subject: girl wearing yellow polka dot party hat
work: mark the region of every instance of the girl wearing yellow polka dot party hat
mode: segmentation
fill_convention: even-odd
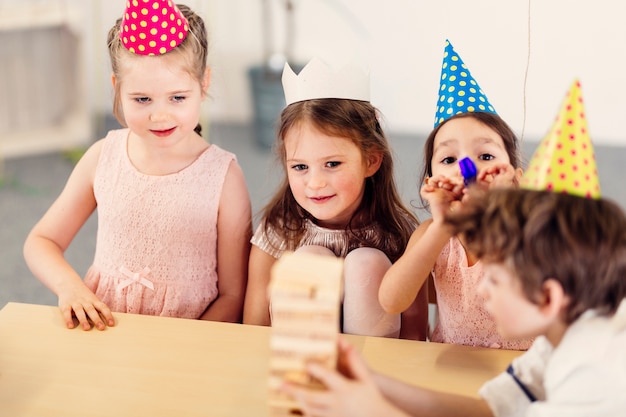
[[[188,7],[165,0],[129,0],[123,15],[108,32],[108,45],[113,73],[114,113],[125,129],[111,130],[105,138],[92,145],[77,164],[61,194],[28,236],[24,248],[25,258],[34,275],[58,296],[60,309],[69,328],[75,327],[74,318],[87,331],[92,325],[101,330],[116,323],[112,312],[119,312],[235,322],[241,321],[251,234],[251,207],[244,176],[233,154],[209,143],[200,136],[200,107],[209,87],[210,71],[207,65],[207,36],[204,21]],[[93,263],[83,279],[62,256],[75,235],[96,209],[98,214],[97,244]]]
[[[433,218],[422,223],[413,234],[402,257],[387,271],[380,288],[379,297],[382,305],[389,312],[403,312],[411,303],[430,276],[435,289],[437,306],[437,319],[430,341],[477,346],[523,350],[530,346],[532,340],[504,340],[498,335],[494,322],[485,310],[476,289],[484,274],[482,263],[466,251],[463,241],[453,234],[443,221],[444,215],[463,204],[468,184],[485,188],[516,187],[522,173],[517,138],[510,128],[498,115],[467,67],[450,42],[446,41],[442,66],[434,129],[425,142],[423,184],[420,195],[429,206]]]

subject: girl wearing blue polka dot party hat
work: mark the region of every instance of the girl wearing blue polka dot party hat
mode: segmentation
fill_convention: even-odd
[[[116,323],[112,312],[118,312],[234,322],[241,321],[251,237],[251,207],[244,176],[233,154],[209,143],[200,136],[200,108],[209,86],[210,72],[207,66],[207,37],[204,21],[189,8],[166,0],[128,0],[123,15],[108,33],[108,46],[113,71],[114,113],[124,128],[110,131],[105,138],[92,145],[77,164],[60,196],[27,237],[24,250],[26,260],[34,275],[55,293],[67,327],[73,328],[75,318],[86,331],[93,325],[100,331]],[[97,208],[98,230],[94,261],[83,279],[62,256],[78,231]]]
[[[450,42],[446,41],[444,53],[434,127],[425,144],[421,197],[430,210],[432,218],[422,223],[413,234],[402,257],[387,271],[380,288],[379,299],[387,312],[402,312],[409,306],[422,287],[432,278],[430,285],[434,284],[437,306],[437,320],[430,337],[431,341],[477,346],[523,350],[530,346],[531,340],[504,341],[497,333],[495,323],[485,310],[476,289],[483,276],[483,264],[465,250],[464,242],[445,226],[443,220],[446,213],[454,210],[464,203],[468,185],[485,188],[516,187],[522,174],[517,138],[511,129],[498,115],[467,67]]]

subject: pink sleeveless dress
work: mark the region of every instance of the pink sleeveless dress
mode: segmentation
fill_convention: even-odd
[[[98,221],[97,242],[94,261],[86,275],[85,282],[92,291],[115,312],[121,312],[198,319],[218,295],[216,259],[218,205],[226,173],[234,155],[212,145],[190,165],[177,173],[161,176],[145,175],[134,168],[127,155],[128,129],[110,131],[104,141],[94,180],[94,192],[97,203]]]
[[[497,332],[495,323],[484,307],[482,298],[476,291],[484,275],[483,265],[480,261],[469,267],[466,254],[461,242],[454,236],[443,249],[436,262],[433,271],[437,302],[438,319],[430,341],[436,342],[516,350],[526,350],[532,345],[532,340],[518,340],[514,341],[502,339]]]

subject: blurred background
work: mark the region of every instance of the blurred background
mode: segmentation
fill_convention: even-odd
[[[297,68],[315,55],[335,64],[354,60],[370,68],[373,104],[378,107],[395,153],[398,182],[404,198],[422,219],[428,215],[417,207],[417,179],[421,164],[423,140],[432,127],[445,39],[450,40],[499,113],[521,137],[526,159],[551,125],[573,80],[581,80],[591,137],[595,145],[603,194],[626,208],[626,191],[620,181],[626,156],[626,136],[620,122],[626,111],[626,87],[623,81],[626,4],[618,0],[597,0],[593,2],[510,0],[436,0],[186,0],[187,4],[205,19],[210,37],[209,65],[213,68],[210,96],[204,104],[202,125],[207,139],[237,154],[245,174],[256,214],[271,195],[279,172],[272,153],[273,121],[284,104],[279,79],[285,59]],[[0,0],[0,223],[0,308],[9,301],[55,304],[57,299],[33,278],[23,262],[21,250],[25,236],[61,190],[75,162],[85,148],[118,124],[111,115],[110,67],[106,47],[106,33],[125,8],[125,0]],[[93,257],[96,223],[94,218],[85,225],[66,256],[84,274]]]

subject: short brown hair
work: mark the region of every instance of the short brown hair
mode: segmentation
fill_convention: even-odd
[[[486,262],[504,263],[510,266],[518,277],[529,300],[535,301],[544,281],[551,278],[559,281],[570,300],[565,312],[565,322],[572,323],[587,309],[595,309],[601,314],[613,314],[626,296],[626,219],[622,210],[617,204],[605,199],[594,200],[562,193],[517,189],[500,189],[490,191],[479,196],[474,195],[465,210],[449,215],[446,219],[463,238],[466,243],[468,250]]]

